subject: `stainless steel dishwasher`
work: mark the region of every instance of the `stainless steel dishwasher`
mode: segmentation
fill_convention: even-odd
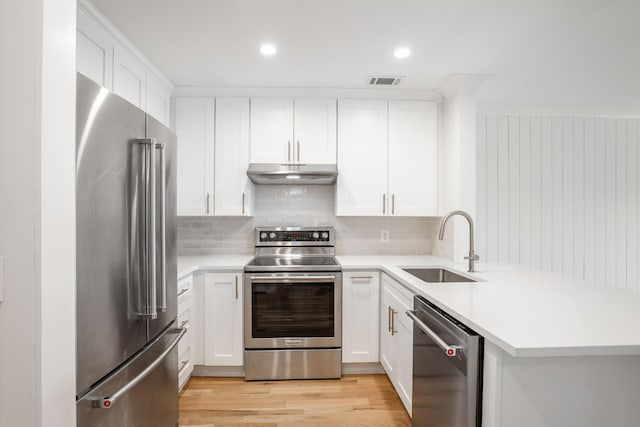
[[[405,312],[414,321],[413,355],[412,427],[481,427],[483,350],[484,341],[482,337],[420,296],[414,296],[414,310]]]

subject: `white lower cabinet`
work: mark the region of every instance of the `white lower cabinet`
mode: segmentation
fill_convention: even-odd
[[[379,299],[380,295],[379,291],[380,273],[371,272],[343,272],[342,331],[342,363],[356,363],[377,362],[379,358]]]
[[[192,348],[193,334],[191,329],[193,320],[193,275],[190,275],[178,281],[178,300],[177,319],[178,327],[187,329],[186,333],[178,344],[178,380],[179,388],[182,389],[191,376],[193,371],[194,363],[192,356]]]
[[[208,366],[243,366],[243,296],[242,273],[205,273],[204,278],[203,330],[204,340],[204,364]]]
[[[411,414],[412,400],[413,339],[413,325],[410,319],[406,316],[405,312],[412,308],[412,293],[387,275],[382,274],[382,282],[380,312],[380,361],[383,367],[409,414]]]

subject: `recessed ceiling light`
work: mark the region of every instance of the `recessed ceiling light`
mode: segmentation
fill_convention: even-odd
[[[263,55],[267,55],[268,56],[273,55],[277,52],[277,48],[272,44],[262,44],[260,47],[260,51]]]
[[[409,48],[407,47],[399,47],[394,50],[394,56],[397,58],[405,58],[409,56],[410,56],[411,52]]]

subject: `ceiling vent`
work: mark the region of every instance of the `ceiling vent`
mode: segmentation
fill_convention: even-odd
[[[370,76],[368,82],[369,86],[397,86],[401,81],[405,77],[395,76]]]

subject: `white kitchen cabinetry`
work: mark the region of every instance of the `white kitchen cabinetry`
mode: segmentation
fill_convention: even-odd
[[[238,97],[230,98],[224,98],[216,97],[215,116],[215,198],[214,209],[215,215],[221,216],[242,215],[251,215],[253,202],[253,185],[248,178],[246,173],[249,163],[249,98]]]
[[[242,273],[206,273],[204,280],[204,323],[203,327],[204,337],[204,363],[208,366],[243,366],[243,300]]]
[[[251,145],[250,162],[255,163],[302,163],[311,164],[336,163],[336,99],[302,99],[280,98],[251,98]]]
[[[416,101],[345,100],[340,100],[338,107],[338,167],[339,171],[336,196],[336,214],[347,216],[430,216],[437,214],[438,162],[437,106],[434,102]]]
[[[380,299],[379,282],[379,272],[343,272],[343,289],[342,330],[343,334],[342,343],[342,363],[379,362],[379,315]]]
[[[77,71],[92,79],[107,89],[111,90],[113,81],[112,73],[113,69],[113,60],[114,42],[92,19],[84,10],[78,8],[76,37],[77,49]]]
[[[412,294],[398,283],[386,275],[382,273],[382,283],[380,313],[380,361],[383,367],[409,414],[411,414],[412,400],[413,341],[413,323],[406,315],[406,311],[412,309]]]
[[[338,173],[336,195],[336,215],[370,216],[386,214],[387,173],[387,140],[388,112],[387,101],[373,100],[340,100],[338,104]]]
[[[213,214],[214,174],[214,98],[177,98],[175,103],[176,113],[175,124],[176,124],[178,160],[177,173],[177,214],[183,216],[204,216]]]
[[[77,12],[77,50],[76,54],[78,71],[142,109],[166,126],[170,126],[171,95],[173,90],[171,83],[158,72],[128,40],[94,7],[86,1],[79,1]]]
[[[335,99],[295,99],[294,118],[295,162],[306,164],[336,164],[336,132],[337,108]]]
[[[398,216],[437,216],[438,182],[438,135],[437,106],[436,102],[410,101],[389,101],[389,120],[388,175],[389,179],[388,194],[391,203],[387,213]]]
[[[192,374],[194,365],[192,347],[193,340],[191,327],[194,319],[193,302],[193,275],[190,275],[178,281],[178,302],[177,317],[178,327],[187,329],[187,331],[178,344],[178,356],[179,360],[178,371],[178,380],[179,388],[182,389]]]
[[[116,46],[114,50],[113,85],[113,92],[124,98],[141,109],[146,110],[146,74],[141,65],[139,65],[135,59],[125,52],[123,48]]]

